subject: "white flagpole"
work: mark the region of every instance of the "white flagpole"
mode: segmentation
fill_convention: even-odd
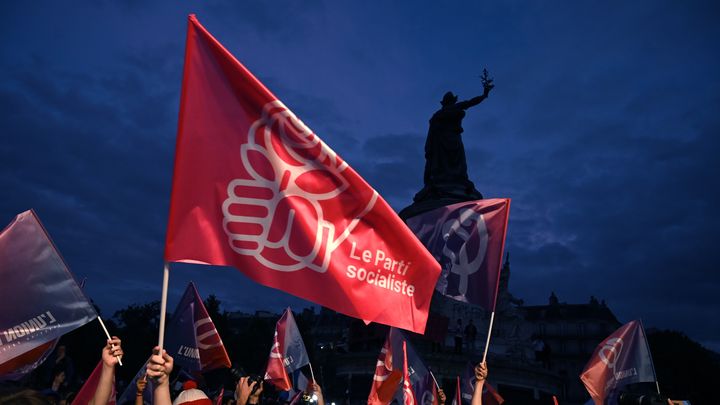
[[[485,363],[486,361],[487,354],[489,349],[489,345],[494,321],[495,312],[493,311],[491,314],[488,332],[487,335],[482,362]]]
[[[164,342],[165,320],[166,316],[167,298],[169,279],[169,262],[164,262],[163,282],[162,287],[162,291],[160,311],[159,330],[158,347],[159,345],[159,354],[162,356]]]
[[[315,379],[313,370],[312,365],[310,362],[308,364],[310,369],[311,377],[313,381],[313,383],[317,383]]]
[[[111,337],[103,321],[99,315],[98,314],[97,318],[100,324],[106,335],[108,340],[111,340]],[[123,366],[120,356],[115,356],[118,360],[118,365]],[[111,344],[111,348],[113,348],[116,346],[113,344]]]
[[[435,384],[437,389],[438,389],[439,391],[440,387],[434,375],[430,369],[429,372]]]

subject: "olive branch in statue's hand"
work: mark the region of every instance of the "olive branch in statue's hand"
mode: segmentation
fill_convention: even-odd
[[[480,76],[483,87],[484,92],[483,96],[487,96],[489,93],[495,86],[493,83],[493,78],[489,77],[487,69],[483,69],[483,72],[481,76]]]

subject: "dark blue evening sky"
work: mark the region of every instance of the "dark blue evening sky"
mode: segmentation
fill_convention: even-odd
[[[678,329],[709,347],[720,351],[720,250],[717,246],[720,132],[720,8],[715,1],[444,2],[254,1],[155,2],[133,1],[39,2],[4,3],[0,26],[0,224],[22,211],[35,208],[78,278],[87,277],[87,291],[107,315],[128,304],[159,299],[187,15],[195,12],[206,28],[345,159],[399,211],[422,186],[423,146],[429,118],[448,89],[467,99],[483,91],[478,76],[486,66],[497,84],[490,98],[467,114],[464,136],[472,180],[485,196],[513,198],[507,249],[512,253],[511,291],[529,304],[545,304],[551,291],[569,303],[587,302],[590,295],[605,299],[622,322],[641,317],[648,326]],[[172,269],[170,307],[174,307],[188,280],[195,279],[202,295],[216,294],[229,310],[279,309],[309,305],[302,300],[256,285],[233,269],[183,265]]]

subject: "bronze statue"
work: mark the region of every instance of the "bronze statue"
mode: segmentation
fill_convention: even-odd
[[[461,136],[463,129],[461,124],[467,109],[477,105],[487,98],[490,92],[494,87],[493,80],[488,75],[488,71],[484,69],[481,77],[483,88],[483,94],[464,101],[458,101],[458,97],[450,91],[445,94],[441,102],[442,108],[434,113],[429,122],[429,128],[425,146],[424,188],[414,196],[414,204],[401,211],[401,217],[407,218],[429,209],[458,202],[482,199],[482,195],[475,187],[468,177],[465,151]]]

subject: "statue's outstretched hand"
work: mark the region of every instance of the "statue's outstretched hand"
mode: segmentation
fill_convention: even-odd
[[[482,94],[486,97],[487,97],[489,93],[495,86],[493,82],[493,79],[489,77],[487,70],[488,69],[483,69],[483,73],[481,77],[484,93]]]

